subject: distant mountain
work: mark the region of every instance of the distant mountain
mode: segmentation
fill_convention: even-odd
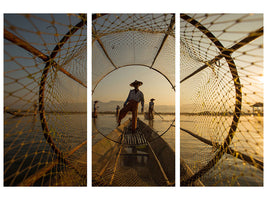
[[[175,113],[175,105],[155,105],[155,111],[158,112],[165,113],[163,112],[170,113]]]
[[[87,112],[87,103],[63,103],[59,104],[55,103],[45,103],[45,111],[48,112]],[[103,102],[99,101],[98,104],[98,111],[101,112],[115,112],[116,110],[117,105],[119,105],[121,109],[122,108],[124,103],[123,101],[117,101]],[[155,102],[155,110],[156,112],[167,113],[174,113],[175,111],[175,107],[173,104],[172,106],[166,105],[157,105]],[[22,110],[33,111],[35,106],[28,104],[27,103],[25,107],[21,104],[15,104],[17,105],[11,107],[7,107],[7,109],[15,111],[18,110]],[[147,112],[148,110],[148,103],[145,103],[145,110],[143,111]],[[141,111],[141,105],[139,105],[139,111]],[[92,104],[92,109],[93,107],[93,102]]]
[[[57,103],[45,102],[44,107],[46,112],[87,112],[87,103],[63,103],[59,104]],[[38,102],[33,102],[32,104],[28,103],[20,102],[15,104],[14,104],[11,106],[6,106],[5,104],[6,109],[14,111],[19,110],[23,111],[32,112],[34,111],[34,103],[37,103],[38,106]]]
[[[119,105],[121,109],[122,108],[124,103],[123,101],[117,101],[103,102],[99,101],[98,104],[98,111],[101,112],[115,112],[117,105]],[[175,106],[173,105],[157,105],[155,102],[155,111],[158,112],[170,112],[174,113],[175,111]],[[145,111],[149,110],[148,109],[148,104],[145,104]],[[141,107],[139,104],[139,112],[141,108]]]
[[[67,103],[62,106],[64,111],[67,112],[87,112],[87,103]]]

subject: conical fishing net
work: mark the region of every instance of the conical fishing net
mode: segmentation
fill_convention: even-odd
[[[170,14],[118,14],[98,15],[93,15],[92,34],[93,39],[92,50],[93,59],[92,78],[92,82],[93,92],[97,85],[105,76],[118,68],[134,65],[141,65],[159,71],[166,77],[174,88],[175,82],[175,64],[174,60],[175,52],[175,45],[174,28],[175,22],[174,15]]]
[[[22,186],[40,185],[86,185],[87,179],[86,123],[86,118],[87,52],[87,37],[86,14],[4,14],[4,126],[4,185],[9,186],[24,185]]]
[[[103,109],[104,103],[99,101],[98,116],[91,121],[93,126],[92,145],[92,184],[95,186],[129,186],[174,185],[175,179],[174,145],[171,148],[164,140],[170,140],[174,144],[174,126],[175,110],[171,110],[172,114],[167,120],[166,115],[155,114],[154,126],[139,113],[139,117],[136,134],[129,134],[131,131],[131,123],[127,117],[118,128],[115,116],[115,107],[107,108],[110,115],[104,115]],[[118,71],[124,72],[120,77],[127,76],[126,70],[133,68],[144,68],[145,72],[156,73],[160,75],[168,84],[168,89],[174,92],[175,88],[175,14],[93,14],[92,19],[92,85],[93,101],[99,100],[94,96],[98,91],[101,86],[101,82],[109,78]],[[116,85],[118,89],[122,84],[121,79],[113,79],[112,84]],[[111,96],[104,100],[108,102],[114,101]],[[157,127],[158,121],[164,121],[160,128]],[[142,91],[149,83],[144,83],[141,89]],[[152,87],[151,90],[155,90],[160,93],[158,88]],[[151,84],[155,84],[158,80],[155,78]],[[169,153],[169,157],[163,156]]]
[[[196,185],[196,180],[200,180],[205,185],[238,186],[263,186],[263,180],[263,14],[180,14],[180,98],[181,120],[180,125],[181,159],[185,163],[181,170],[181,185]],[[191,173],[185,173],[182,169],[191,168]]]

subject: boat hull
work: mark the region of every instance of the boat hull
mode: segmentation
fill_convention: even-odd
[[[104,138],[97,143],[92,148],[93,152],[92,156],[93,160],[93,164],[92,168],[93,172],[93,185],[96,186],[171,186],[175,185],[175,153],[167,143],[152,129],[142,121],[138,120],[137,134],[132,134],[131,131],[130,121],[129,121],[112,131],[107,137],[116,141],[117,143],[106,138]],[[131,143],[127,142],[126,138],[130,138],[135,142]],[[140,134],[142,134],[143,140],[139,140]]]

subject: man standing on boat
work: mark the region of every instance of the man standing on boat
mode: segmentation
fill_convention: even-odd
[[[97,105],[98,101],[94,101],[93,114],[93,118],[97,118],[97,110],[98,106]]]
[[[124,105],[124,106],[120,111],[118,121],[118,125],[120,125],[121,121],[126,115],[130,110],[132,113],[132,133],[135,133],[137,126],[137,119],[138,107],[138,103],[141,102],[141,111],[143,114],[144,106],[144,97],[143,93],[139,90],[139,88],[143,83],[140,81],[135,80],[135,81],[130,84],[131,87],[135,87],[134,88],[133,90],[130,90],[128,97],[125,102]]]
[[[116,117],[120,116],[119,115],[120,107],[121,106],[117,105],[116,110]]]
[[[153,98],[151,99],[150,100],[149,105],[149,109],[148,114],[149,120],[155,119],[154,118],[154,100],[156,99]]]

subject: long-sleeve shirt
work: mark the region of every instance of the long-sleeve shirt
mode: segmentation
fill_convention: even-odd
[[[149,109],[154,110],[154,102],[150,101],[149,104]]]
[[[126,105],[126,104],[129,100],[133,100],[139,103],[140,101],[143,109],[144,105],[144,96],[143,94],[139,89],[136,93],[135,89],[132,90],[130,90],[128,97],[125,102],[124,104]]]

